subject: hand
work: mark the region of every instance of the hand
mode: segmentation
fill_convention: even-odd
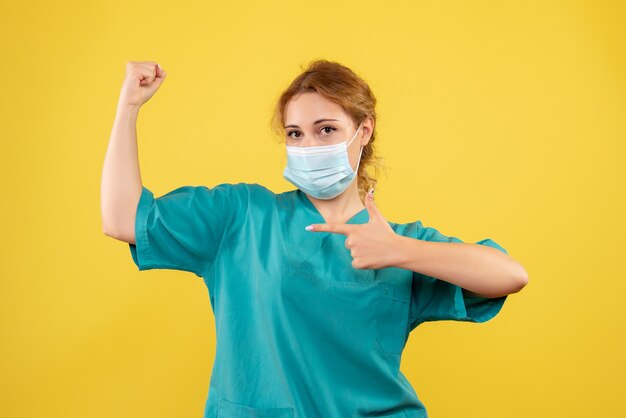
[[[338,223],[312,224],[306,228],[314,232],[325,232],[338,233],[346,235],[345,246],[349,249],[353,259],[352,266],[358,269],[380,269],[395,265],[395,250],[399,236],[395,232],[388,223],[376,206],[373,199],[373,188],[365,197],[365,206],[369,215],[369,222],[364,224],[344,224]]]
[[[121,90],[118,106],[133,106],[139,108],[154,95],[164,80],[167,73],[157,63],[152,61],[138,62],[131,61],[126,63],[126,73]]]

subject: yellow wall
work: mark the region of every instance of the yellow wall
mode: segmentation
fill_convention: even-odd
[[[174,1],[4,2],[0,14],[1,65],[0,133],[2,242],[0,272],[0,417],[201,417],[215,351],[213,317],[203,280],[188,272],[158,270],[138,272],[126,244],[102,234],[100,212],[101,170],[126,61],[155,60],[169,73],[162,88],[140,111],[138,131],[142,181],[158,196],[180,185],[255,181],[279,193],[294,187],[282,178],[284,150],[270,132],[268,121],[276,97],[312,58],[326,58],[348,65],[369,82],[379,101],[378,144],[389,168],[376,192],[378,206],[389,221],[406,222],[417,220],[472,243],[488,236],[504,246],[529,272],[530,284],[520,293],[511,295],[497,318],[483,324],[444,321],[423,324],[412,333],[401,366],[433,418],[611,417],[624,416],[623,391],[626,385],[623,297],[625,293],[626,66],[625,7],[624,1],[342,1],[178,2]]]

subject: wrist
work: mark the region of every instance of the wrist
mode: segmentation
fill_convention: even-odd
[[[405,269],[409,263],[411,258],[411,254],[415,251],[415,245],[414,241],[418,241],[408,237],[396,234],[394,245],[391,246],[392,258],[392,262],[391,260],[392,267],[402,268]]]
[[[117,106],[117,113],[120,114],[124,115],[137,116],[140,109],[140,106],[133,105],[125,103],[120,102]]]

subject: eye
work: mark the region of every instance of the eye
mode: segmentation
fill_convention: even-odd
[[[332,133],[333,130],[334,131],[337,129],[331,126],[325,126],[321,128],[321,130],[330,129],[331,131],[331,132],[326,131],[324,131],[328,134]]]
[[[298,131],[295,130],[291,131],[287,133],[287,137],[296,138],[298,137],[294,137],[290,134],[295,133],[301,133]]]

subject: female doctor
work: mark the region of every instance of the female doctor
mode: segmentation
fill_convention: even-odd
[[[167,74],[156,62],[128,62],[104,165],[101,189],[103,229],[106,235],[128,243],[132,258],[139,270],[172,269],[192,272],[206,283],[215,320],[216,353],[203,417],[428,417],[427,410],[399,368],[401,355],[410,332],[422,322],[442,320],[484,322],[497,315],[508,295],[522,289],[529,282],[524,268],[493,240],[488,238],[469,244],[416,221],[403,224],[388,221],[376,206],[372,192],[376,181],[366,172],[366,166],[375,166],[375,97],[367,84],[350,69],[338,63],[319,59],[311,63],[280,96],[273,117],[274,126],[284,137],[287,163],[282,176],[297,188],[278,194],[257,183],[223,183],[212,186],[181,186],[157,198],[142,184],[138,162],[135,124],[140,107],[156,93]]]

